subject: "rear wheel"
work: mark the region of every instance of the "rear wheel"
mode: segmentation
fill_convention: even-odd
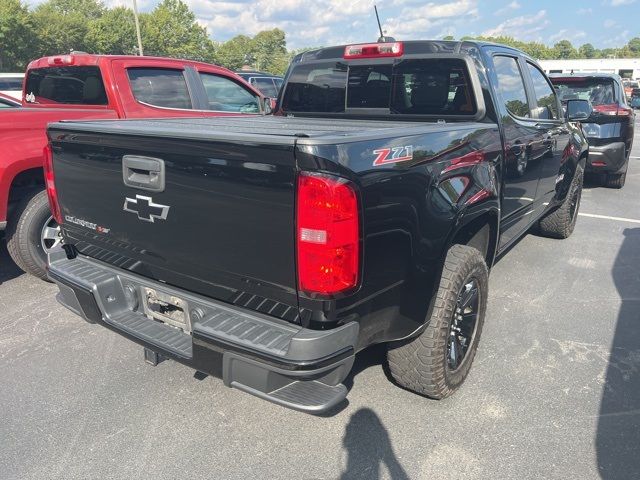
[[[461,386],[468,374],[475,355],[485,317],[488,288],[488,269],[482,255],[474,248],[462,245],[455,245],[448,251],[433,310],[427,327],[419,336],[407,341],[390,344],[387,356],[389,369],[394,379],[400,386],[435,399],[445,398],[453,393]]]
[[[7,230],[7,246],[9,253],[16,264],[24,271],[44,280],[47,280],[46,269],[48,251],[60,244],[61,240],[60,227],[51,215],[46,191],[36,191],[22,200],[11,216]]]
[[[576,170],[572,183],[566,198],[560,207],[548,214],[539,221],[537,231],[542,235],[553,238],[565,239],[571,235],[574,229],[578,214],[580,204],[584,175],[583,167],[579,165]]]

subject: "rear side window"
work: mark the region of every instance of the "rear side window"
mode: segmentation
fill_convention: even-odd
[[[530,107],[527,100],[524,82],[516,58],[505,56],[495,56],[493,60],[498,81],[498,88],[507,109],[510,113],[518,117],[528,118],[530,115]]]
[[[179,70],[160,68],[128,68],[127,72],[132,91],[135,98],[139,101],[150,105],[167,108],[184,109],[192,109],[192,104],[187,85],[183,72]]]
[[[473,116],[478,111],[466,62],[461,59],[443,58],[430,59],[404,60],[396,64],[377,63],[368,65],[350,65],[340,62],[316,64],[303,64],[295,67],[285,88],[282,108],[286,112],[331,113],[366,113],[367,108],[373,114],[433,115],[446,117],[454,115]]]
[[[263,94],[268,97],[273,98],[277,96],[277,90],[271,78],[265,78],[254,78],[251,83]]]
[[[537,101],[537,119],[554,120],[559,118],[557,98],[555,92],[545,77],[536,66],[527,62],[527,64],[531,77]]]
[[[259,106],[258,97],[244,87],[230,79],[225,77],[206,73],[199,73],[200,77],[203,83],[207,96],[209,110],[226,112],[249,113],[259,113]]]
[[[95,66],[71,66],[67,67],[54,67],[29,70],[26,82],[25,94],[26,102],[37,103],[95,105],[104,105],[108,104],[100,69]]]

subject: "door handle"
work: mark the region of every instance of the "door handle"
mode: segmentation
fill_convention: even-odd
[[[131,187],[149,191],[160,192],[164,191],[165,185],[165,165],[162,159],[150,157],[131,155],[122,156],[123,180],[124,184]]]

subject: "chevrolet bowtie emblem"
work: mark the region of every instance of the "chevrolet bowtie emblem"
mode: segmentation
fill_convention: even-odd
[[[126,197],[124,203],[123,210],[137,215],[138,219],[153,223],[156,219],[163,220],[167,219],[168,212],[170,207],[165,205],[157,204],[153,202],[151,197],[136,195],[135,199]]]

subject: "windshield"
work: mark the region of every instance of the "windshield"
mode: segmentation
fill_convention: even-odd
[[[574,99],[588,100],[593,105],[606,105],[616,103],[616,98],[614,84],[613,80],[606,78],[565,78],[561,79],[552,79],[552,83],[556,86],[560,99],[564,103],[569,100]]]
[[[304,64],[295,67],[285,87],[282,108],[285,113],[320,113],[324,114],[339,113],[430,115],[441,117],[456,115],[469,116],[476,115],[477,109],[469,73],[465,61],[461,59],[443,58],[431,59],[404,60],[394,65],[380,63],[351,65],[340,61]]]

